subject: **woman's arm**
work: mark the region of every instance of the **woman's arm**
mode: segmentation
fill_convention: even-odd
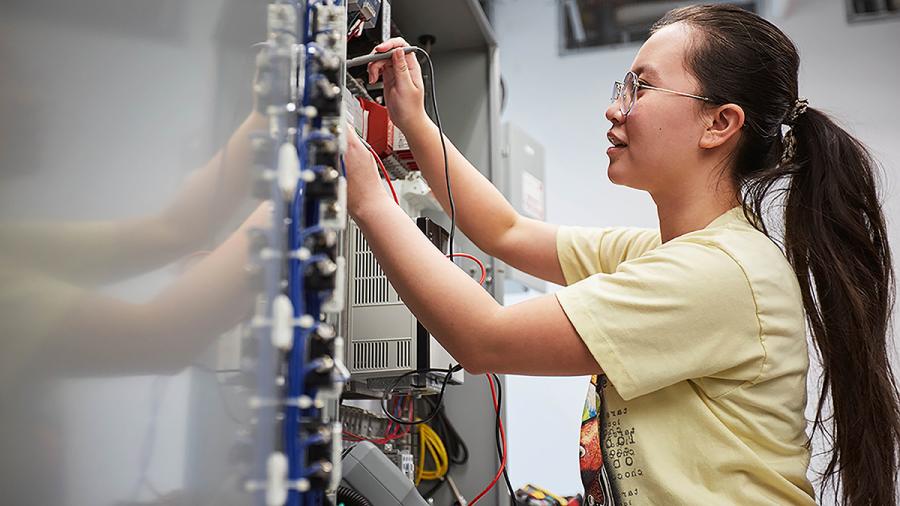
[[[374,161],[352,132],[348,131],[347,171],[348,177],[348,204],[351,214],[365,236],[380,265],[403,301],[430,332],[470,372],[490,372],[544,375],[578,375],[600,373],[600,368],[563,311],[554,295],[548,295],[512,306],[501,306],[473,280],[451,262],[430,243],[410,219],[385,193],[376,171]]]
[[[250,314],[257,289],[252,272],[248,268],[250,258],[249,229],[268,226],[271,215],[271,204],[266,202],[258,207],[226,241],[147,303],[131,303],[97,293],[85,293],[56,324],[46,343],[46,350],[43,355],[54,369],[68,373],[147,373],[174,372],[186,367],[221,333],[231,328]]]
[[[495,186],[476,169],[445,136],[457,224],[466,236],[485,252],[520,270],[556,284],[565,284],[556,249],[556,237],[558,226],[522,216],[511,205]],[[444,171],[443,155],[438,128],[426,117],[419,125],[406,127],[407,139],[421,171],[436,197],[446,212],[451,213]]]
[[[354,218],[367,240],[379,263],[403,301],[430,332],[470,373],[490,372],[538,375],[582,375],[600,373],[600,368],[552,294],[507,307],[501,306],[476,282],[448,260],[427,239],[403,211],[386,196],[379,200],[368,203],[354,210]]]
[[[230,220],[243,202],[249,201],[253,152],[249,139],[251,132],[265,128],[265,117],[255,112],[250,114],[225,145],[206,165],[193,173],[169,205],[159,213],[137,218],[115,221],[77,222],[30,222],[0,224],[0,256],[12,262],[35,269],[74,283],[102,284],[154,269],[196,250],[208,248],[213,234]]]
[[[556,249],[557,226],[521,216],[491,182],[482,175],[445,136],[448,166],[458,226],[480,249],[516,268],[557,284],[565,284]],[[374,81],[380,75],[384,77],[385,95],[392,121],[403,131],[422,174],[445,211],[451,213],[444,169],[444,160],[440,134],[436,126],[428,117],[424,108],[425,91],[420,68],[414,54],[404,55],[398,48],[391,59],[370,64],[370,81]],[[374,48],[378,53],[409,45],[402,39],[392,39]]]

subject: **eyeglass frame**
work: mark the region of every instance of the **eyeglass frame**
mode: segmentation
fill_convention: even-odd
[[[619,103],[619,110],[626,119],[637,101],[637,97],[638,91],[642,88],[650,90],[660,91],[699,100],[706,102],[713,102],[710,98],[683,92],[657,87],[641,82],[637,74],[632,71],[628,71],[622,81],[614,81],[613,94],[611,98],[611,103],[619,101],[625,94],[625,82],[629,75],[633,76],[633,99],[628,107],[627,111],[623,109],[623,105]]]

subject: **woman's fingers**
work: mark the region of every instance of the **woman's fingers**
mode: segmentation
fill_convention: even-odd
[[[412,79],[408,61],[406,56],[401,48],[397,48],[392,51],[392,58],[394,71],[393,74],[397,88],[402,92],[415,88],[415,85]]]
[[[389,94],[393,88],[395,84],[396,80],[395,73],[393,70],[393,66],[392,64],[385,67],[386,70],[383,75],[384,86],[384,90],[385,94]]]
[[[405,47],[410,45],[401,37],[395,37],[381,43],[375,46],[374,52],[386,52],[397,47]]]
[[[409,45],[404,39],[399,37],[397,38],[392,38],[378,45],[374,48],[372,53],[382,53],[390,51],[397,48],[408,47]],[[369,83],[371,84],[375,83],[382,74],[385,67],[391,64],[391,59],[390,59],[373,62],[368,65]]]
[[[410,75],[413,82],[417,88],[421,89],[424,87],[421,68],[415,51],[405,55]]]

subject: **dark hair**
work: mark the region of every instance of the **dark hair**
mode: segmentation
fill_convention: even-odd
[[[831,458],[822,474],[824,485],[835,485],[843,505],[888,505],[896,502],[898,460],[900,456],[900,396],[888,356],[890,321],[894,297],[894,280],[888,237],[876,186],[876,164],[865,146],[837,125],[825,114],[811,107],[797,117],[799,55],[792,41],[774,25],[747,10],[722,4],[691,6],[671,11],[654,25],[653,31],[681,21],[703,35],[692,40],[685,63],[689,72],[700,81],[701,93],[715,104],[735,103],[744,109],[745,125],[729,164],[733,181],[740,190],[744,212],[761,231],[771,236],[762,218],[765,210],[777,201],[783,208],[784,239],[782,247],[798,278],[809,325],[822,365],[822,386],[812,430],[831,437]],[[832,416],[824,416],[830,393]],[[792,131],[783,136],[782,125],[789,122]],[[786,149],[794,141],[795,149]]]

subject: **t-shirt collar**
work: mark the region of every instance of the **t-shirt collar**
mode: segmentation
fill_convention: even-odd
[[[731,222],[738,220],[745,222],[747,221],[743,211],[742,206],[736,206],[722,214],[716,218],[705,227],[705,229],[719,227]]]

